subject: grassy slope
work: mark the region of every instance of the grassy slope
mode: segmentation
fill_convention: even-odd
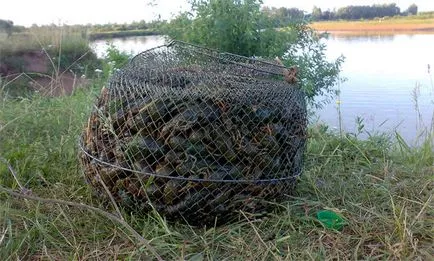
[[[409,18],[396,18],[380,20],[349,21],[335,21],[315,22],[311,24],[312,28],[321,31],[426,31],[434,31],[434,17],[420,18],[416,17]]]
[[[299,183],[295,196],[283,205],[284,211],[274,213],[267,219],[252,222],[242,219],[239,223],[217,228],[198,229],[179,224],[167,224],[155,213],[145,216],[124,215],[128,223],[149,240],[163,258],[170,260],[197,257],[220,260],[224,258],[241,260],[282,259],[314,260],[335,259],[413,259],[430,260],[434,251],[434,209],[432,200],[434,179],[432,139],[419,149],[410,149],[405,146],[392,148],[384,137],[377,136],[367,141],[361,141],[351,138],[340,138],[319,128],[312,128],[306,159],[305,171]],[[96,92],[92,90],[79,90],[70,97],[49,98],[39,97],[18,101],[0,100],[0,155],[8,159],[18,174],[18,178],[35,195],[83,203],[114,211],[93,197],[82,178],[77,159],[77,138],[84,125]],[[143,259],[151,253],[144,247],[135,247],[134,238],[119,225],[92,212],[55,204],[46,204],[22,200],[0,193],[0,260],[15,259],[99,259],[103,260],[121,258]],[[322,227],[316,220],[314,213],[320,209],[332,209],[344,216],[349,224],[340,232],[332,231]],[[0,163],[0,185],[17,189],[17,185],[5,166]]]
[[[25,32],[12,34],[8,39],[5,35],[0,34],[0,75],[8,79],[8,84],[1,85],[0,80],[0,87],[7,90],[12,97],[35,89],[44,93],[58,93],[67,92],[76,86],[77,83],[87,82],[81,76],[93,77],[95,69],[102,66],[96,55],[91,48],[85,32],[80,31],[66,27],[46,27],[42,28],[30,28]]]

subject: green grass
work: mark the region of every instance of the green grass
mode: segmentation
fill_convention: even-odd
[[[149,242],[165,260],[293,260],[328,260],[332,259],[375,260],[429,260],[433,258],[434,222],[433,191],[434,187],[433,148],[433,137],[428,137],[423,145],[414,149],[403,142],[391,142],[387,136],[378,135],[365,140],[359,140],[351,136],[342,137],[332,133],[322,126],[312,126],[305,161],[305,169],[294,196],[282,205],[283,209],[261,220],[248,220],[243,218],[237,223],[214,228],[194,228],[181,224],[168,224],[156,213],[140,216],[123,212],[126,222]],[[46,198],[59,199],[95,206],[113,213],[115,209],[93,197],[84,180],[77,159],[77,138],[84,126],[96,94],[101,84],[89,89],[79,89],[70,97],[47,98],[35,95],[21,100],[0,99],[0,155],[8,160],[17,173],[18,180],[35,195]],[[0,260],[50,260],[125,259],[136,260],[154,257],[146,247],[135,245],[136,239],[118,223],[112,221],[94,212],[60,204],[50,204],[20,199],[0,192]],[[347,224],[342,231],[333,231],[322,226],[314,217],[317,210],[330,209],[344,216]],[[0,185],[18,190],[18,185],[5,165],[0,163]]]

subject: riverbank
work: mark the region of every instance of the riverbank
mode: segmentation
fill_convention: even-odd
[[[0,219],[4,225],[0,230],[3,235],[0,250],[0,259],[48,259],[65,260],[72,259],[155,259],[147,246],[136,247],[144,242],[130,234],[130,230],[124,229],[125,223],[146,239],[164,260],[195,259],[259,259],[263,260],[278,259],[300,260],[319,259],[388,259],[429,260],[433,251],[432,218],[434,211],[432,204],[433,185],[432,181],[433,151],[429,139],[421,148],[411,148],[402,141],[393,144],[384,136],[373,136],[363,142],[350,135],[341,136],[331,132],[324,126],[314,126],[310,128],[303,175],[300,177],[295,194],[280,205],[281,209],[260,220],[256,220],[246,214],[238,222],[220,227],[196,228],[181,224],[168,223],[155,212],[144,215],[137,215],[121,208],[117,221],[111,221],[100,215],[102,211],[117,213],[109,204],[94,197],[85,181],[77,159],[77,139],[84,127],[96,95],[102,85],[96,84],[93,88],[77,90],[72,96],[48,98],[37,95],[31,99],[15,100],[3,100],[0,111],[0,153],[11,165],[15,178],[4,164],[0,164]],[[345,225],[340,232],[325,227],[316,217],[316,213],[324,209],[333,210],[345,219]],[[5,187],[19,190],[26,195],[53,199],[30,201],[6,194]],[[66,205],[55,200],[73,201],[74,206]]]
[[[32,28],[25,32],[13,34],[8,38],[0,36],[0,76],[4,86],[1,86],[1,91],[7,93],[10,97],[22,96],[35,91],[48,96],[57,96],[67,94],[71,94],[75,88],[88,82],[86,79],[93,76],[95,69],[100,68],[100,61],[90,46],[89,41],[83,32],[54,27],[52,28]]]
[[[314,29],[320,31],[355,32],[365,32],[369,31],[384,32],[405,32],[403,31],[412,32],[422,32],[426,33],[430,32],[434,33],[434,18],[422,19],[403,19],[405,18],[400,19],[396,18],[397,19],[382,19],[363,21],[333,21],[315,22],[309,25]]]
[[[88,36],[90,41],[91,40],[109,39],[114,38],[122,38],[134,36],[145,36],[156,35],[160,34],[157,31],[153,30],[128,30],[126,31],[118,31],[98,32],[90,32]]]

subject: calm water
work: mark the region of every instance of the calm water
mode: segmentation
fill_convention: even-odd
[[[138,37],[117,38],[110,41],[115,46],[120,50],[125,51],[129,53],[137,54],[151,48],[159,46],[165,44],[164,37],[160,36],[136,36]],[[107,48],[107,40],[97,40],[92,42],[92,47],[96,52],[99,57],[101,57],[104,55]]]
[[[433,124],[434,106],[434,87],[431,79],[434,75],[434,34],[398,35],[331,35],[326,41],[328,47],[327,54],[331,60],[342,54],[346,57],[343,67],[342,76],[347,80],[339,86],[341,93],[339,97],[342,127],[346,131],[353,132],[356,128],[355,118],[359,117],[363,118],[366,130],[370,132],[381,131],[392,132],[396,130],[409,142],[414,143],[422,127],[429,127]],[[164,44],[164,38],[160,36],[147,36],[113,40],[113,44],[120,49],[135,54],[150,48]],[[339,120],[336,100],[317,113],[319,120],[337,129],[339,128]],[[99,56],[103,55],[106,48],[106,41],[94,41],[93,46]],[[417,93],[420,117],[415,109],[414,93]],[[427,65],[432,66],[430,74]]]
[[[396,130],[409,142],[414,143],[423,128],[432,126],[434,113],[434,87],[431,79],[434,75],[434,34],[398,35],[331,35],[327,41],[329,58],[335,58],[342,54],[346,57],[343,67],[342,76],[348,80],[340,85],[341,94],[339,98],[343,130],[352,131],[356,128],[355,119],[358,116],[363,118],[367,130],[371,132],[380,131],[392,132]],[[336,128],[340,125],[335,101],[318,113],[321,120]],[[415,108],[414,93],[418,96],[419,115]],[[428,66],[432,67],[429,73]]]

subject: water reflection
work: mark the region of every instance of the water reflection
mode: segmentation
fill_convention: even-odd
[[[121,38],[117,38],[110,40],[96,40],[91,43],[91,46],[95,51],[98,57],[103,57],[106,53],[108,43],[112,43],[118,50],[124,51],[128,53],[137,54],[144,51],[157,46],[163,45],[165,42],[165,36],[156,35],[154,36],[141,36]]]
[[[360,40],[360,38],[375,40],[393,40],[397,36],[406,36],[410,38],[420,35],[434,35],[434,31],[367,31],[363,32],[355,31],[335,31],[331,32],[322,32],[330,38],[335,39],[349,39],[349,40],[353,39]]]
[[[362,37],[367,41],[374,41],[372,42],[381,41],[393,41],[396,35],[392,34],[390,35],[386,35],[379,33],[375,33],[377,34],[365,34],[361,35],[351,34],[329,34],[327,38],[328,39],[337,40],[341,39],[346,41],[350,43],[352,42],[356,42],[360,41],[360,37]]]
[[[434,87],[431,81],[432,75],[428,73],[428,64],[434,65],[434,34],[419,34],[413,35],[398,34],[394,35],[345,35],[333,35],[326,40],[328,48],[327,56],[332,60],[342,54],[346,57],[343,67],[342,76],[348,80],[341,85],[340,106],[342,117],[342,123],[346,131],[355,131],[355,118],[359,116],[363,117],[370,132],[381,131],[399,131],[407,141],[414,143],[421,125],[429,127],[433,124],[432,119],[434,112]],[[339,124],[336,103],[328,105],[318,113],[322,121],[337,128]],[[415,97],[417,99],[417,109]]]

